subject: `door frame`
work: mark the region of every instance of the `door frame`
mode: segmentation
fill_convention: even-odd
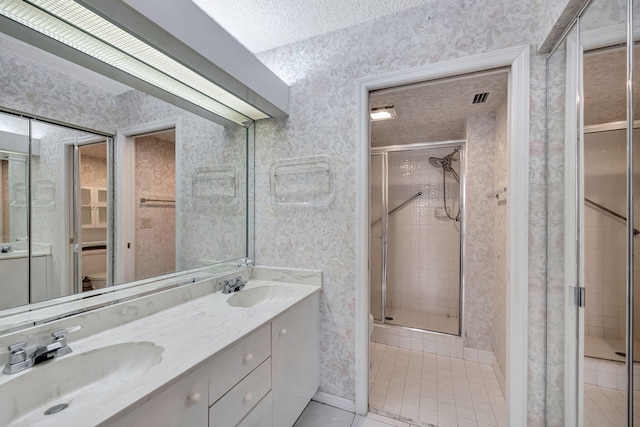
[[[62,283],[68,283],[69,295],[82,293],[81,277],[82,269],[82,248],[77,246],[83,243],[77,241],[81,227],[79,216],[80,209],[76,202],[79,200],[80,188],[75,187],[77,179],[76,149],[81,146],[105,142],[107,154],[107,181],[108,201],[113,201],[111,196],[114,180],[112,163],[114,147],[114,138],[110,136],[93,135],[80,137],[66,138],[61,141],[63,149],[62,162],[62,181],[66,190],[61,198],[65,208],[64,213],[67,220],[62,222],[63,233],[62,235],[69,238],[69,243],[73,238],[73,242],[63,254],[61,264],[68,267],[61,273]],[[114,245],[113,238],[115,225],[114,218],[114,207],[112,202],[108,208],[106,240],[107,252],[107,280],[108,287],[113,284]],[[73,272],[73,277],[69,277],[69,272]]]
[[[135,180],[135,149],[134,140],[136,136],[165,130],[173,128],[175,132],[176,189],[181,188],[181,179],[177,169],[181,162],[181,117],[173,117],[167,119],[149,122],[118,129],[116,134],[115,175],[115,192],[120,196],[115,199],[116,222],[115,227],[114,247],[118,247],[122,249],[115,251],[114,274],[114,283],[119,284],[133,282],[135,278],[135,238],[135,190],[131,184]],[[181,205],[181,191],[176,191],[175,201],[176,211],[176,224],[180,224],[180,211],[176,208]],[[176,227],[176,242],[180,242],[180,227]]]
[[[360,79],[357,82],[356,155],[356,268],[355,405],[355,413],[363,415],[368,412],[369,372],[369,335],[368,330],[369,308],[368,264],[369,252],[369,165],[370,147],[369,93],[374,90],[505,67],[509,67],[508,112],[508,176],[509,202],[507,206],[507,358],[506,377],[508,425],[527,425],[528,347],[528,234],[522,230],[529,230],[529,136],[530,46],[524,45]]]

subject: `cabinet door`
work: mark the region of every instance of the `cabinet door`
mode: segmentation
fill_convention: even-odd
[[[31,273],[31,303],[40,302],[48,299],[48,270],[49,256],[35,256],[32,258]]]
[[[208,382],[207,367],[202,367],[184,377],[164,391],[139,406],[110,425],[112,427],[150,426],[157,427],[206,427],[208,423]]]
[[[93,217],[92,194],[93,192],[91,188],[87,187],[82,187],[80,193],[81,197],[80,210],[80,219],[82,227],[86,228],[93,226]]]
[[[319,385],[319,297],[318,292],[297,304],[272,321],[272,387],[273,409],[273,426],[283,427],[292,426],[317,390]]]
[[[2,280],[0,280],[0,309],[5,309],[28,304],[28,277],[27,279],[28,262],[27,257],[21,257],[17,258],[8,258],[0,260],[0,271],[2,275]]]

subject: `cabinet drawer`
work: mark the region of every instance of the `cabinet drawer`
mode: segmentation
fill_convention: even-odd
[[[272,427],[272,395],[270,391],[247,415],[236,427]]]
[[[203,427],[207,425],[207,401],[206,397],[207,387],[206,368],[202,367],[184,377],[164,391],[138,406],[130,412],[108,425],[114,427],[151,426],[158,427]]]
[[[210,363],[209,386],[209,404],[213,404],[219,399],[230,389],[271,355],[271,325],[267,324],[248,336],[224,350],[218,355],[216,355]]]
[[[251,410],[271,389],[271,358],[269,358],[259,366],[245,378],[215,403],[209,410],[209,427],[223,427],[236,426]]]

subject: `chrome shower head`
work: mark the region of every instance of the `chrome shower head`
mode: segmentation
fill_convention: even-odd
[[[458,161],[454,157],[455,154],[459,152],[459,148],[455,148],[451,153],[447,155],[442,158],[434,157],[429,157],[428,162],[433,166],[438,168],[442,168],[444,172],[448,172],[451,173],[457,182],[460,182],[457,172],[453,169],[452,164],[454,161]]]
[[[431,157],[429,157],[428,162],[433,166],[439,168],[443,167],[443,158]]]

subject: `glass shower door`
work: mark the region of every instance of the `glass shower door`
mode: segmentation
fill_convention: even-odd
[[[369,257],[370,263],[369,267],[370,273],[370,312],[376,321],[383,321],[383,276],[384,272],[383,239],[384,239],[383,232],[383,192],[385,188],[384,183],[384,162],[386,154],[371,154],[370,173],[370,219],[371,223],[370,234],[370,252]]]

